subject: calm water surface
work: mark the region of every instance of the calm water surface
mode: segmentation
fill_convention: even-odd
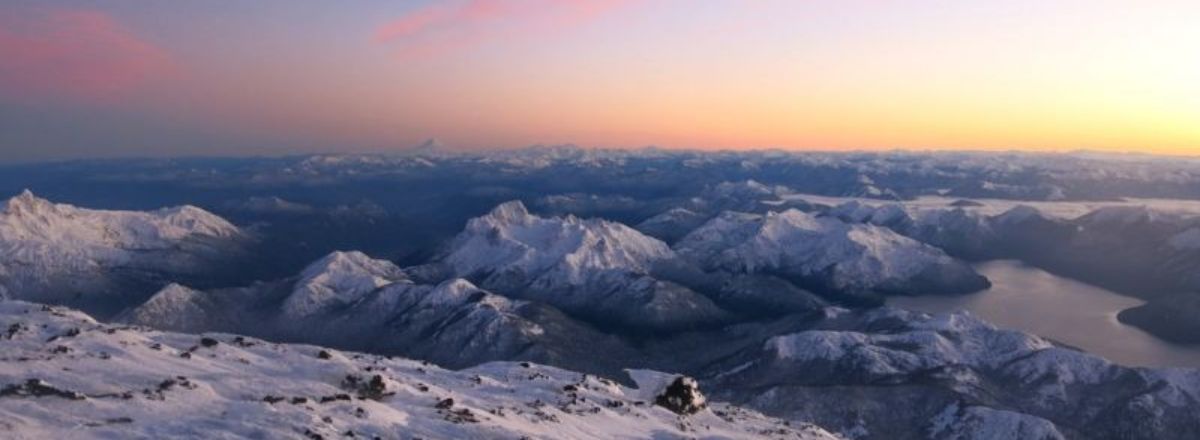
[[[888,304],[898,307],[929,312],[943,312],[965,310],[998,326],[1026,331],[1086,350],[1122,364],[1134,366],[1163,366],[1200,367],[1200,345],[1189,346],[1173,344],[1159,339],[1135,327],[1120,323],[1116,318],[1118,311],[1142,304],[1143,300],[1119,295],[1107,290],[1062,277],[1013,261],[994,261],[975,266],[976,270],[990,279],[994,287],[978,293],[956,297],[934,296],[890,298]]]

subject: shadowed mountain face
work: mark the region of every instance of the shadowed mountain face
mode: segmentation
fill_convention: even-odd
[[[537,362],[633,385],[628,369],[669,371],[694,377],[662,382],[666,411],[732,421],[737,410],[818,425],[846,438],[1196,438],[1200,379],[1193,370],[1129,368],[1035,335],[999,328],[962,312],[930,315],[880,307],[886,297],[971,294],[992,285],[967,262],[1010,259],[1149,301],[1120,313],[1120,319],[1172,340],[1192,341],[1200,278],[1200,202],[1114,198],[1135,196],[1182,197],[1192,192],[1191,170],[1171,162],[1112,160],[1088,156],[896,155],[628,152],[552,148],[477,155],[448,155],[434,150],[399,156],[320,156],[276,159],[53,164],[16,167],[0,181],[23,175],[35,189],[90,209],[51,202],[23,192],[9,200],[0,220],[0,296],[70,306],[109,321],[185,333],[219,332],[430,361],[446,368],[481,368],[494,361]],[[9,409],[5,397],[77,389],[43,382],[0,383],[0,412]],[[100,358],[67,353],[53,367],[91,366]],[[706,410],[704,395],[741,408]],[[19,316],[3,316],[13,335],[24,332]],[[1093,190],[1097,169],[1113,180]],[[1146,166],[1173,175],[1162,180]],[[0,368],[29,373],[3,361]]]

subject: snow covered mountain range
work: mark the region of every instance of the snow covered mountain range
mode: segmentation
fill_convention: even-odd
[[[166,208],[151,212],[91,210],[63,204],[55,204],[25,191],[7,201],[0,215],[0,297],[66,303],[101,311],[111,311],[139,298],[139,292],[163,279],[180,278],[205,274],[206,270],[236,253],[239,242],[248,238],[240,229],[219,217],[193,206]]]
[[[1014,259],[1132,296],[1148,300],[1150,304],[1120,313],[1121,320],[1173,341],[1192,343],[1200,341],[1200,329],[1193,318],[1200,310],[1200,277],[1196,269],[1200,264],[1200,248],[1194,240],[1200,233],[1200,215],[1191,206],[1163,202],[1139,204],[1129,202],[1105,203],[1084,206],[983,202],[961,200],[945,204],[844,201],[821,199],[811,210],[852,223],[880,226],[942,250],[951,255],[967,261]]]
[[[586,353],[593,348],[610,347],[615,355],[621,348],[614,339],[564,315],[553,307],[504,297],[481,289],[466,280],[456,278],[436,284],[418,284],[408,279],[404,271],[387,261],[373,259],[359,252],[335,252],[316,262],[292,278],[240,288],[199,291],[173,283],[142,304],[117,317],[117,321],[182,332],[222,331],[279,340],[321,344],[341,348],[430,360],[446,367],[461,368],[491,361],[517,359],[566,365],[591,364]]]
[[[678,258],[666,244],[619,223],[596,219],[580,219],[575,216],[543,218],[530,214],[521,201],[502,203],[489,213],[469,221],[465,230],[452,241],[444,256],[425,272],[438,268],[454,276],[475,280],[483,287],[513,296],[547,303],[565,311],[595,319],[604,319],[614,326],[659,329],[716,322],[725,318],[723,311],[708,298],[684,286],[652,276],[655,267]]]
[[[535,300],[515,300],[477,288],[467,280],[453,279],[435,286],[418,284],[402,269],[357,253],[334,253],[277,287],[266,285],[239,290],[181,294],[178,286],[169,287],[124,318],[133,323],[195,332],[217,330],[417,357],[459,367],[500,359],[542,361],[608,377],[626,367],[688,372],[720,399],[795,421],[809,421],[851,438],[1095,438],[1114,432],[1134,432],[1126,438],[1187,438],[1200,428],[1190,415],[1200,391],[1200,371],[1126,368],[1031,335],[998,329],[962,313],[940,317],[883,308],[861,311],[815,306],[814,312],[795,314],[768,321],[758,320],[716,329],[667,333],[635,344],[597,330],[578,318]],[[178,317],[193,315],[202,309],[200,327],[171,327]],[[287,304],[319,304],[308,319],[288,312]],[[517,210],[521,224],[559,223]],[[512,214],[516,206],[508,205],[498,214]],[[542,307],[539,313],[528,313],[534,303]],[[362,345],[361,340],[388,341]],[[237,322],[221,321],[239,315]]]
[[[849,224],[829,215],[820,217],[793,209],[761,215],[725,212],[682,238],[675,246],[681,254],[706,268],[748,273],[769,272],[808,281],[801,284],[818,287],[824,291],[848,295],[870,292],[901,294],[919,292],[923,294],[967,293],[984,289],[989,285],[985,278],[977,274],[968,266],[934,247],[920,243],[886,228],[867,224]]]
[[[1194,217],[1158,209],[1106,204],[1069,217],[1040,205],[974,200],[900,202],[811,196],[781,186],[744,181],[709,187],[693,199],[629,199],[659,212],[629,222],[532,213],[521,201],[502,202],[470,220],[436,250],[403,266],[356,251],[328,253],[286,276],[250,284],[198,285],[215,264],[240,253],[253,234],[199,208],[186,207],[144,212],[91,210],[54,204],[25,193],[11,200],[0,221],[0,262],[0,285],[8,289],[0,313],[0,424],[25,437],[57,436],[86,427],[85,436],[192,436],[200,426],[259,437],[370,436],[392,433],[430,437],[650,437],[919,439],[1022,438],[1200,438],[1200,371],[1181,369],[1128,368],[1033,335],[993,327],[965,313],[931,315],[875,306],[882,295],[967,294],[989,283],[964,261],[1013,257],[1068,273],[1097,270],[1119,275],[1157,265],[1152,273],[1177,286],[1189,286],[1200,258]],[[1186,334],[1188,296],[1183,293],[1155,299],[1129,318],[1171,326],[1161,331]],[[719,403],[687,416],[653,405],[667,388],[676,390],[661,407],[696,408],[702,400],[688,382],[642,370],[678,372],[696,378],[702,391]],[[577,200],[617,200],[575,196],[542,200],[529,206],[578,206]],[[80,313],[16,300],[70,305],[112,322],[103,325]],[[1113,255],[1139,256],[1133,263]]]
[[[1023,332],[998,329],[963,312],[946,315],[933,315],[883,308],[860,312],[830,311],[820,323],[798,332],[782,332],[721,361],[701,375],[714,397],[787,418],[802,417],[826,428],[855,438],[1146,438],[1192,438],[1200,434],[1200,422],[1194,415],[1200,390],[1200,371],[1189,369],[1151,369],[1122,367],[1103,359]]]
[[[849,224],[830,216],[819,217],[795,210],[759,215],[727,211],[693,230],[673,246],[621,224],[597,219],[580,219],[576,217],[540,217],[529,213],[522,203],[506,202],[485,215],[471,220],[434,263],[414,270],[423,278],[443,279],[448,275],[467,278],[488,289],[508,295],[543,302],[573,314],[618,327],[664,329],[710,325],[737,319],[729,313],[752,301],[744,286],[766,283],[797,291],[817,290],[837,299],[873,294],[966,293],[987,288],[987,280],[962,263],[931,246],[913,240],[881,226]],[[802,293],[809,305],[817,304],[812,294]]]
[[[127,160],[125,165],[140,172],[122,174],[120,167],[101,161],[94,163],[39,164],[13,167],[7,179],[0,175],[0,189],[10,185],[28,185],[32,175],[51,176],[58,181],[91,177],[80,172],[94,172],[116,180],[167,182],[186,181],[199,187],[329,183],[362,180],[397,179],[402,181],[432,174],[468,181],[494,183],[512,178],[554,181],[557,187],[588,188],[606,187],[605,182],[623,187],[684,188],[755,179],[770,189],[780,185],[805,193],[895,200],[934,195],[968,198],[995,198],[1025,200],[1109,200],[1123,197],[1194,198],[1199,176],[1197,158],[1079,152],[1058,154],[1005,152],[892,152],[692,151],[656,149],[591,149],[562,144],[501,151],[450,152],[439,148],[413,150],[391,155],[327,154],[217,161],[179,159],[171,160]]]

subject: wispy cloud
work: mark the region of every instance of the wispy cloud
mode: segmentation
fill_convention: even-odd
[[[0,92],[23,99],[63,98],[86,103],[108,103],[121,98],[149,80],[169,74],[175,69],[166,51],[140,38],[109,15],[99,11],[80,9],[41,9],[20,11],[0,19]]]
[[[633,0],[460,0],[456,1],[437,1],[409,13],[380,27],[373,38],[376,42],[393,45],[399,58],[406,59],[440,56],[450,52],[467,49],[498,39],[521,36],[544,36],[562,31],[592,20]]]

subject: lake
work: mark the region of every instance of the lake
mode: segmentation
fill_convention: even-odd
[[[1200,347],[1174,344],[1159,339],[1135,327],[1120,323],[1115,316],[1121,310],[1143,304],[1142,300],[1117,294],[1104,289],[1052,274],[1016,261],[994,261],[975,265],[976,270],[991,280],[993,287],[982,292],[961,296],[893,297],[887,303],[896,307],[935,313],[965,310],[1000,327],[1022,330],[1077,347],[1121,364],[1133,366],[1151,366],[1200,367]]]

